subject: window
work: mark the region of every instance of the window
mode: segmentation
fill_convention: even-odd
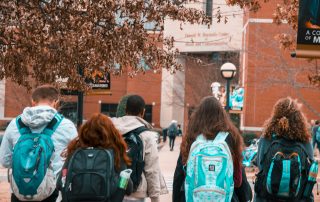
[[[102,113],[110,117],[116,117],[117,108],[118,104],[112,104],[102,103],[101,106],[101,113]]]
[[[59,112],[65,117],[69,119],[74,123],[78,122],[77,121],[77,102],[67,102],[61,101],[60,106]]]
[[[144,118],[147,122],[152,123],[152,105],[146,105],[145,107],[145,111]]]
[[[212,0],[207,0],[206,3],[206,15],[210,18],[212,18],[213,2]]]

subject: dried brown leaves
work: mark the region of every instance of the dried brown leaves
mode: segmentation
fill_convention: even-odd
[[[141,64],[142,58],[148,67],[157,71],[164,67],[173,71],[181,67],[174,61],[177,51],[173,49],[173,39],[164,39],[162,35],[164,19],[168,17],[185,22],[209,24],[209,20],[202,11],[185,8],[181,5],[176,5],[167,0],[155,0],[151,1],[139,0],[98,0],[94,1],[84,0],[21,0],[17,1],[7,0],[1,0],[0,8],[0,79],[8,78],[22,85],[30,87],[33,80],[39,83],[53,83],[58,78],[68,78],[67,86],[74,89],[86,89],[84,78],[79,76],[77,72],[78,65],[83,67],[85,74],[89,76],[95,70],[108,71],[114,74],[120,74],[126,69],[129,75],[134,75],[146,69]],[[146,22],[153,22],[152,30],[146,30],[144,26]]]

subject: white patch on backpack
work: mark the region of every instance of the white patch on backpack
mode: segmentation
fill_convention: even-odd
[[[23,178],[26,183],[30,182],[31,178]]]

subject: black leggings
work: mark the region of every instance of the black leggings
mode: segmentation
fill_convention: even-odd
[[[169,143],[170,149],[173,149],[174,147],[175,138],[177,137],[173,136],[169,136]]]
[[[59,194],[58,190],[55,190],[49,197],[44,200],[40,201],[43,202],[56,202],[57,199]],[[13,194],[11,194],[11,202],[20,202],[20,200]]]

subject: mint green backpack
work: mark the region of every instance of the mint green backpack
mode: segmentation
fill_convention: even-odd
[[[219,132],[214,140],[207,140],[203,135],[199,135],[191,147],[187,163],[187,167],[185,185],[186,202],[211,202],[216,201],[223,202],[227,202],[231,201],[234,189],[233,172],[233,163],[231,153],[225,140],[229,134],[225,132]]]

